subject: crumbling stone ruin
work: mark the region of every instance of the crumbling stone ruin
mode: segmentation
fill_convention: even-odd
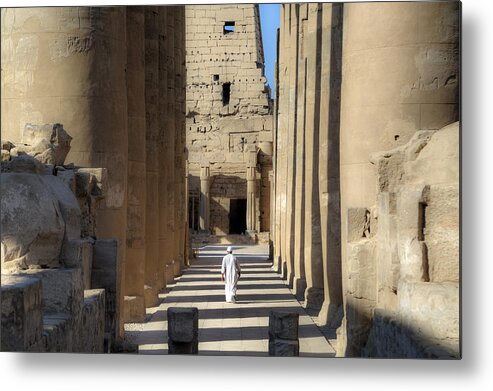
[[[270,202],[272,162],[272,103],[264,72],[264,61],[258,4],[225,4],[221,5],[196,5],[186,7],[187,85],[186,129],[189,166],[189,228],[194,232],[219,236],[248,233],[252,234],[270,231]]]
[[[14,170],[27,165],[30,173],[19,172],[36,190],[35,208],[24,215],[37,224],[19,225],[18,216],[8,222],[9,240],[23,241],[23,228],[33,235],[42,223],[51,227],[34,245],[36,256],[27,255],[21,259],[10,250],[5,259],[2,251],[2,271],[14,263],[41,266],[40,276],[49,276],[62,267],[73,268],[81,261],[75,254],[88,258],[92,247],[93,268],[90,274],[104,285],[113,284],[111,292],[106,288],[106,307],[112,309],[115,337],[112,351],[132,349],[124,340],[124,322],[145,320],[146,308],[159,303],[158,295],[188,263],[186,191],[185,118],[185,11],[183,6],[151,6],[147,7],[77,7],[1,8],[2,63],[1,118],[2,139],[10,140],[14,145],[2,143],[2,159],[12,158],[4,168]],[[42,143],[34,140],[27,124],[62,124],[70,133],[70,151],[65,150],[69,137],[54,128],[54,133]],[[63,273],[67,282],[73,281],[82,297],[82,286],[79,279],[88,280],[88,274],[79,274]],[[7,191],[14,191],[2,183],[2,204]],[[74,227],[63,242],[64,226]],[[22,200],[15,193],[5,203]],[[64,156],[72,165],[61,165],[59,159]],[[43,292],[50,292],[50,283],[43,283]],[[65,218],[70,219],[71,225],[63,225]],[[83,312],[90,318],[94,310]],[[2,242],[7,239],[2,228]],[[68,298],[73,296],[68,291],[63,293]],[[67,243],[60,254],[60,245]],[[91,282],[91,288],[101,288]]]
[[[112,258],[116,258],[116,246],[103,257],[97,249],[106,244],[107,240],[100,240],[94,235],[95,229],[94,209],[104,196],[106,178],[104,169],[79,168],[72,164],[64,165],[65,157],[69,151],[71,138],[60,124],[33,125],[28,123],[23,130],[21,144],[2,140],[1,185],[1,272],[1,330],[2,334],[1,347],[2,351],[91,352],[101,352],[113,342],[115,336],[114,309],[116,286],[116,261],[102,276],[97,271]]]
[[[336,345],[338,356],[403,357],[459,357],[459,122],[459,4],[455,2],[410,3],[334,3],[286,4],[281,6],[281,24],[278,37],[277,97],[275,114],[274,158],[275,186],[273,226],[274,264],[306,308],[318,314],[318,323],[326,329]]]

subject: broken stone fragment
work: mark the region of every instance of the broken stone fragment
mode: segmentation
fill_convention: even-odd
[[[7,140],[1,140],[1,149],[9,151],[15,146],[13,143]]]
[[[42,335],[42,284],[40,279],[27,276],[2,275],[0,287],[1,297],[1,351],[40,351]]]
[[[87,196],[90,195],[99,198],[104,196],[107,186],[107,170],[104,168],[77,168],[76,171],[76,191],[77,197]]]
[[[1,151],[1,161],[9,161],[10,159],[10,154],[9,150],[3,149]]]
[[[81,228],[80,217],[80,210],[74,194],[60,179],[52,175],[36,175],[37,170],[44,168],[37,160],[29,156],[14,157],[10,162],[2,162],[2,172],[4,163],[9,163],[8,171],[1,174],[2,189],[1,196],[1,231],[2,253],[2,273],[14,273],[23,269],[42,267],[54,268],[60,266],[60,252],[64,241],[80,238]]]
[[[34,173],[39,174],[43,172],[45,168],[39,161],[32,157],[28,155],[22,155],[20,156],[13,156],[8,164],[8,168],[7,172],[17,172]]]
[[[63,128],[63,124],[50,124],[40,125],[26,124],[26,125],[23,131],[21,142],[30,146],[28,151],[25,152],[32,155],[42,163],[46,164],[63,165],[64,162],[67,155],[70,150],[70,145],[72,138]]]

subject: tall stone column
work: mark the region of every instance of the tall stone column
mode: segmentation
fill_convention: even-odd
[[[279,143],[280,141],[278,132],[279,126],[278,120],[279,118],[279,84],[280,52],[280,45],[281,41],[280,34],[280,28],[278,28],[276,35],[276,58],[274,76],[275,94],[273,120],[273,168],[271,184],[272,184],[271,199],[271,228],[270,232],[272,245],[272,266],[275,271],[279,273],[280,271],[280,245],[278,232],[280,223],[280,193],[278,183],[278,171],[280,167],[279,158]],[[280,23],[283,24],[283,7],[281,4],[280,9]]]
[[[295,147],[297,142],[295,133],[297,118],[298,78],[298,50],[299,28],[299,4],[290,4],[290,29],[291,33],[288,46],[290,51],[289,60],[289,86],[286,91],[289,95],[287,118],[288,122],[286,151],[287,155],[286,186],[286,214],[284,230],[285,230],[285,239],[284,243],[285,253],[284,257],[286,270],[287,285],[292,288],[294,273],[294,258],[293,254],[294,248],[294,219],[293,211],[295,206],[294,199],[294,191],[296,171],[295,161],[296,151]]]
[[[159,301],[158,295],[160,288],[159,253],[159,193],[158,152],[160,125],[159,100],[159,7],[150,7],[145,7],[145,73],[146,135],[146,242],[145,295],[146,307],[155,306]]]
[[[341,250],[339,171],[339,143],[341,72],[342,62],[342,40],[343,4],[339,3],[328,4],[323,3],[322,9],[321,58],[320,107],[319,160],[319,194],[323,265],[324,291],[324,301],[318,317],[319,324],[335,328],[339,326],[342,318],[342,299]]]
[[[210,221],[210,204],[209,193],[210,169],[209,165],[202,165],[200,169],[200,190],[199,213],[199,230],[205,233],[209,233]]]
[[[296,170],[294,196],[294,207],[291,213],[294,217],[294,234],[293,239],[294,243],[293,256],[294,269],[293,292],[299,301],[304,300],[304,295],[306,287],[305,268],[305,250],[304,246],[305,232],[305,157],[306,100],[307,88],[306,50],[305,48],[306,44],[305,39],[307,31],[307,16],[308,4],[300,4],[299,10],[300,14],[297,64],[298,64],[297,94],[295,140],[295,164]]]
[[[185,78],[186,74],[185,65],[185,47],[181,44],[185,39],[185,11],[183,6],[171,7],[174,23],[174,46],[173,50],[174,66],[174,113],[176,138],[175,139],[175,148],[176,170],[175,174],[176,186],[175,202],[176,204],[176,231],[178,236],[176,238],[176,253],[174,273],[176,276],[180,275],[184,265],[185,231],[185,211],[188,206],[185,203],[186,199],[185,186],[185,152],[186,138],[185,115],[185,92],[186,82]]]
[[[2,58],[1,119],[2,138],[20,141],[20,134],[26,123],[42,124],[49,123],[62,123],[66,131],[72,136],[71,149],[65,161],[82,166],[107,168],[108,186],[105,199],[100,203],[97,212],[97,234],[99,238],[118,238],[117,335],[123,335],[123,322],[120,315],[123,304],[122,283],[124,279],[124,264],[126,249],[127,217],[127,157],[128,153],[126,67],[127,52],[126,31],[126,7],[44,7],[38,8],[1,8],[2,46],[1,54]]]
[[[178,234],[176,229],[175,216],[175,211],[177,207],[175,203],[176,193],[175,177],[176,173],[175,142],[176,137],[175,124],[175,113],[174,109],[175,101],[175,72],[174,68],[175,64],[174,51],[175,44],[174,33],[174,21],[171,15],[171,7],[166,6],[161,9],[163,15],[161,23],[161,27],[164,31],[160,41],[160,46],[162,47],[160,61],[164,66],[162,70],[161,88],[160,93],[164,95],[166,99],[163,103],[163,124],[165,135],[163,141],[164,155],[160,160],[162,164],[162,169],[160,173],[163,178],[163,189],[161,194],[163,207],[163,220],[161,246],[162,244],[161,256],[165,256],[164,263],[166,284],[172,284],[174,280],[174,271],[176,239]]]
[[[256,169],[256,165],[253,165],[253,163],[249,163],[247,166],[246,179],[247,177],[247,206],[246,225],[246,229],[247,233],[252,233],[256,232]]]
[[[376,167],[369,162],[369,156],[373,152],[393,149],[407,143],[416,131],[422,129],[438,129],[458,119],[459,111],[459,32],[460,2],[391,2],[387,3],[345,3],[344,10],[342,72],[344,76],[342,80],[340,138],[341,228],[342,266],[345,318],[338,334],[337,355],[359,355],[365,343],[375,305],[374,298],[357,297],[348,292],[347,213],[348,208],[369,208],[376,203]],[[356,271],[363,284],[367,278],[365,270],[372,271],[369,267]],[[371,262],[371,258],[358,261],[364,264]]]
[[[324,298],[323,289],[323,271],[321,237],[319,195],[318,159],[319,145],[320,91],[321,65],[320,61],[321,43],[318,34],[321,28],[321,22],[319,15],[321,4],[317,3],[305,4],[307,9],[306,32],[305,36],[306,72],[309,76],[306,80],[305,115],[305,136],[304,140],[305,148],[305,185],[307,190],[305,194],[304,229],[305,273],[307,285],[305,295],[305,308],[320,309]]]
[[[145,314],[144,289],[145,279],[145,247],[146,183],[146,139],[145,86],[144,7],[129,7],[126,12],[127,24],[127,72],[126,70],[128,113],[128,137],[130,141],[128,145],[128,194],[127,217],[127,254],[125,266],[125,296],[124,321],[129,322],[143,322]]]
[[[286,204],[285,193],[285,184],[286,176],[285,172],[286,164],[285,153],[287,122],[287,96],[288,92],[286,72],[287,70],[287,43],[289,20],[289,4],[281,4],[280,9],[280,25],[278,51],[278,87],[276,99],[277,103],[276,142],[275,150],[276,162],[275,172],[276,200],[275,204],[276,222],[274,249],[274,254],[277,270],[285,279],[285,262],[284,255],[285,251],[284,240],[284,228]]]

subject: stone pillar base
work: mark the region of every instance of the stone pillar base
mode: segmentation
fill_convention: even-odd
[[[284,280],[288,279],[287,278],[287,263],[282,261],[280,270],[281,278]]]
[[[286,283],[290,289],[293,289],[294,273],[292,273],[292,272],[288,274],[288,279],[287,277]]]
[[[305,291],[305,299],[304,308],[311,309],[320,309],[324,300],[324,293],[323,289],[319,288],[308,287]]]
[[[331,328],[336,329],[341,325],[342,319],[344,315],[343,310],[342,304],[337,305],[329,302],[330,301],[324,301],[320,310],[318,317],[318,322],[320,326],[327,326]]]
[[[300,301],[304,301],[306,287],[307,287],[306,279],[305,278],[295,277],[293,283],[293,293],[297,300]]]
[[[166,283],[167,285],[175,283],[174,282],[174,264],[173,266],[174,261],[172,261],[172,262],[166,265]]]
[[[144,296],[124,296],[123,321],[126,323],[134,322],[137,323],[141,323],[145,321],[145,303]]]
[[[160,301],[158,295],[159,291],[153,286],[149,285],[145,285],[144,288],[144,293],[145,307],[147,308],[151,307],[155,307],[160,304],[159,303]]]

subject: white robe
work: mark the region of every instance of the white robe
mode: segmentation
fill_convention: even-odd
[[[221,273],[224,274],[225,284],[225,291],[226,301],[230,302],[236,294],[238,280],[239,278],[239,274],[241,271],[240,264],[237,258],[230,253],[223,258],[222,262]]]

